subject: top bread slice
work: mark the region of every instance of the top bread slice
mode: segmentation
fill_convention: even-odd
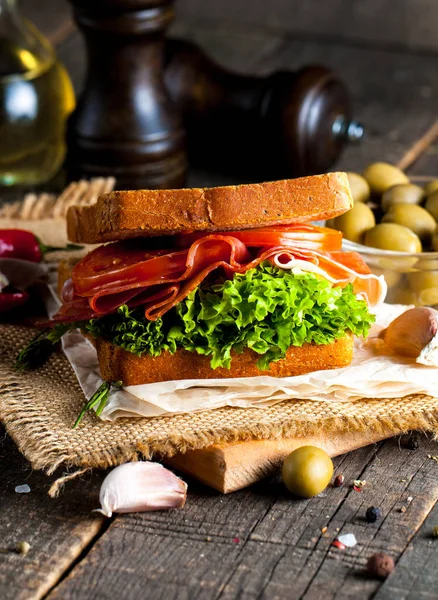
[[[347,176],[340,171],[328,174],[263,183],[209,188],[195,188],[164,190],[115,191],[101,196],[95,205],[70,207],[67,214],[67,227],[68,237],[72,242],[90,244],[101,243],[129,238],[178,234],[183,232],[235,230],[332,218],[347,211],[353,204]]]

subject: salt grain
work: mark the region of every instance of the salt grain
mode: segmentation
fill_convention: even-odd
[[[347,547],[353,547],[357,544],[357,540],[354,534],[352,533],[347,533],[349,534],[344,534],[337,537],[340,543]]]
[[[24,494],[32,492],[31,491],[31,489],[29,485],[27,484],[22,484],[24,485],[19,485],[15,487],[15,492],[20,494]]]

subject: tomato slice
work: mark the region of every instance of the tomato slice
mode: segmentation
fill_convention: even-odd
[[[182,234],[176,237],[175,246],[182,248],[188,248],[196,241],[211,235],[228,236],[233,237],[239,240],[249,247],[258,247],[291,246],[298,248],[325,251],[336,251],[341,249],[342,241],[342,233],[338,231],[328,228],[309,225],[293,224],[295,225],[282,225],[236,231],[220,232],[214,234],[210,233],[196,233]]]

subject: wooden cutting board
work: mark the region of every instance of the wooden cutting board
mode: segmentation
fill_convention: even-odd
[[[202,450],[196,450],[177,455],[165,462],[176,469],[193,477],[223,493],[229,493],[243,488],[280,471],[282,462],[286,456],[296,448],[306,445],[314,445],[323,449],[332,457],[369,445],[393,436],[395,432],[382,430],[378,432],[341,432],[336,435],[283,438],[276,440],[256,441],[225,444],[216,444]]]

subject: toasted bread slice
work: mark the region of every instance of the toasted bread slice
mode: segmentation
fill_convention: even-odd
[[[102,376],[107,381],[123,381],[125,386],[184,379],[199,379],[247,377],[268,375],[278,377],[285,377],[299,375],[318,370],[338,368],[349,365],[353,357],[354,336],[350,333],[328,345],[305,344],[301,347],[289,347],[285,359],[271,363],[269,371],[261,371],[256,364],[260,356],[252,350],[247,349],[241,354],[232,353],[231,369],[220,368],[213,370],[210,365],[210,357],[179,349],[174,355],[164,351],[159,357],[145,356],[137,356],[101,338],[96,339],[87,336],[96,347]],[[77,259],[61,261],[58,272],[58,288],[59,294],[65,282],[71,275],[71,270]]]
[[[81,259],[74,257],[68,257],[63,259],[59,263],[58,267],[57,290],[58,294],[60,297],[64,285],[71,276],[72,271],[74,267],[79,261]]]
[[[284,359],[271,363],[269,371],[261,371],[256,364],[260,356],[250,349],[246,349],[242,354],[232,353],[231,369],[222,368],[212,369],[210,365],[210,357],[178,349],[175,354],[164,352],[157,357],[147,356],[137,356],[122,349],[101,338],[93,340],[97,350],[102,378],[108,381],[122,381],[125,386],[186,379],[214,379],[261,376],[266,375],[277,377],[284,377],[300,375],[313,371],[343,367],[349,365],[353,356],[353,334],[348,334],[332,343],[325,345],[305,344],[301,347],[290,347]]]
[[[123,239],[148,236],[170,235],[190,231],[210,231],[233,230],[332,218],[347,211],[353,203],[346,173],[339,172],[290,180],[284,180],[266,183],[208,188],[193,188],[173,190],[153,190],[117,191],[101,196],[95,205],[70,207],[67,216],[68,238],[73,242],[94,244]]]

